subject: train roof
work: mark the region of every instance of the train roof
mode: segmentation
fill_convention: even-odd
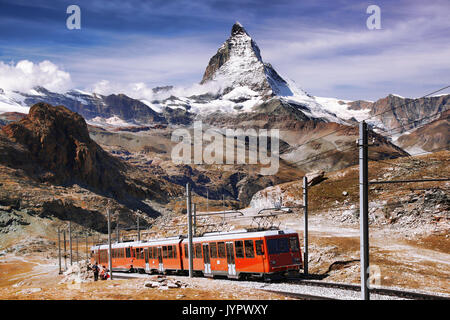
[[[251,238],[258,237],[273,236],[283,234],[289,234],[296,233],[294,230],[285,229],[287,230],[274,230],[256,231],[238,230],[230,232],[221,232],[207,233],[200,237],[194,237],[192,242],[201,241],[212,241],[220,239],[221,240],[229,240],[237,238]],[[188,240],[187,238],[184,238],[183,241]]]
[[[193,237],[193,242],[221,240],[229,240],[239,238],[251,238],[258,237],[273,236],[283,234],[292,234],[297,232],[291,229],[279,230],[250,231],[244,229],[227,232],[216,232],[206,233],[199,237]],[[121,248],[134,247],[145,246],[152,245],[150,246],[160,245],[173,244],[181,242],[187,242],[188,238],[181,236],[172,237],[155,239],[144,241],[121,242],[119,243],[111,243],[111,248]],[[99,245],[91,246],[91,250],[96,249],[108,249],[108,244],[103,244]]]

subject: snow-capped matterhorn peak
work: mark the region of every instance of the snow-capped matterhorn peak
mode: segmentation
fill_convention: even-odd
[[[225,82],[230,87],[225,91],[230,91],[238,87],[247,87],[259,93],[263,96],[272,96],[276,95],[283,96],[290,96],[294,94],[288,83],[278,74],[270,64],[263,62],[259,48],[255,42],[240,23],[236,21],[231,30],[231,35],[218,50],[216,54],[211,58],[204,74],[201,84],[211,81]]]

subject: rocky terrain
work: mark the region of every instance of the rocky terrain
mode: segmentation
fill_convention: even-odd
[[[16,281],[14,270],[21,259],[40,251],[42,255],[34,264],[41,267],[43,260],[54,268],[56,230],[71,221],[75,233],[97,237],[107,232],[106,209],[111,209],[114,228],[134,228],[138,216],[142,228],[154,235],[185,234],[185,185],[189,182],[193,189],[193,199],[198,211],[239,209],[247,215],[278,204],[293,206],[302,205],[302,176],[307,175],[310,182],[309,200],[312,225],[310,266],[313,273],[336,281],[359,282],[358,201],[358,154],[355,142],[358,138],[357,122],[367,118],[370,128],[370,180],[448,177],[449,141],[449,95],[412,99],[391,95],[374,102],[314,97],[279,75],[271,65],[263,60],[259,47],[242,25],[235,23],[229,37],[209,61],[200,84],[203,93],[183,96],[172,86],[154,88],[151,99],[120,94],[102,95],[75,90],[61,94],[38,87],[27,93],[0,91],[0,110],[12,111],[0,114],[0,257],[8,256],[12,260],[0,264],[0,273],[13,277],[0,282],[3,297],[59,297],[57,290],[32,286]],[[374,235],[373,260],[384,269],[383,281],[388,285],[435,288],[447,293],[450,217],[449,182],[431,182],[411,185],[377,185],[370,188],[370,222]],[[172,131],[181,128],[193,132],[193,122],[202,120],[203,132],[211,128],[224,135],[225,129],[279,129],[280,161],[277,174],[265,176],[260,173],[263,164],[175,164],[170,157],[176,142],[172,141]],[[144,298],[178,298],[173,294],[151,293],[147,290],[163,287],[156,278],[149,282],[134,282],[125,288],[126,294],[116,294],[116,285],[88,283],[85,267],[66,273],[67,284],[48,276],[61,287],[80,278],[80,290],[108,291],[109,298],[136,297],[135,292]],[[295,209],[275,223],[280,227],[293,228],[302,235],[302,210]],[[236,292],[219,294],[197,287],[181,298],[234,298]],[[250,152],[249,137],[240,132],[237,137],[246,140],[243,147],[236,146],[233,151],[246,155]],[[242,220],[238,222],[228,221],[222,226],[228,230],[249,226],[251,221]],[[160,281],[191,291],[192,285],[165,280]],[[84,298],[83,294],[69,290],[64,293],[64,298]],[[212,231],[200,227],[212,221],[199,220],[199,231]],[[402,272],[411,276],[408,281],[399,280]],[[426,151],[431,153],[415,157],[409,155]],[[134,237],[133,232],[123,232],[123,236]],[[224,158],[225,149],[216,156]],[[393,241],[386,246],[386,237]],[[17,286],[12,290],[10,280]],[[258,292],[248,297],[258,297]]]
[[[56,107],[41,103],[33,106],[27,116],[2,128],[0,132],[0,170],[1,174],[0,201],[2,216],[2,232],[19,225],[28,225],[26,216],[49,217],[73,221],[85,227],[104,232],[106,227],[105,208],[109,205],[114,211],[114,216],[120,217],[125,224],[135,220],[138,209],[148,217],[160,215],[158,204],[167,202],[167,195],[177,195],[181,189],[167,181],[150,176],[145,176],[135,167],[105,151],[89,137],[87,125],[82,117],[64,107]]]
[[[450,200],[448,189],[450,184],[446,182],[425,182],[409,184],[387,184],[373,185],[369,190],[369,217],[371,225],[380,226],[395,233],[412,235],[440,234],[446,236],[450,228]],[[318,214],[335,223],[345,225],[359,225],[359,175],[358,166],[348,168],[330,173],[318,172],[315,176],[320,178],[319,182],[309,187],[309,211],[313,214]],[[448,166],[449,151],[443,151],[432,154],[415,157],[406,157],[380,162],[373,161],[369,162],[369,181],[394,180],[448,177],[450,173]],[[283,205],[302,205],[302,188],[303,182],[300,180],[279,185],[261,190],[254,195],[250,204],[250,208],[259,209],[282,200]]]
[[[401,135],[395,142],[405,150],[412,150],[411,153],[417,150],[421,152],[423,151],[448,150],[450,149],[450,124],[449,119],[450,111],[448,110],[443,112],[439,118],[424,125],[414,130],[411,130]]]

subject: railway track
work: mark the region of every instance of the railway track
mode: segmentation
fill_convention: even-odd
[[[382,288],[379,287],[375,288],[369,288],[370,293],[382,295],[387,296],[398,297],[407,299],[422,300],[450,300],[450,297],[441,295],[435,295],[427,293],[423,293],[411,291],[395,289],[391,288]],[[290,278],[292,279],[288,279],[288,283],[307,285],[312,286],[316,286],[329,288],[333,288],[347,290],[360,291],[361,287],[358,285],[340,283],[326,282],[314,280],[307,280],[295,278]]]
[[[284,284],[303,286],[318,287],[333,289],[338,289],[346,291],[360,292],[360,285],[330,282],[326,282],[319,280],[310,280],[293,277],[286,280],[266,283],[257,289],[265,291],[279,294],[284,296],[301,300],[340,300],[333,296],[332,292],[325,295],[300,292],[295,292],[283,290],[266,288],[273,284],[283,285]],[[371,288],[369,293],[378,295],[417,300],[450,300],[450,297],[442,295],[436,295],[428,293],[423,293],[411,291],[388,288],[381,288]],[[122,279],[139,278],[144,279],[148,277],[148,274],[126,273],[120,273],[114,272],[113,277],[115,279]],[[260,281],[255,281],[254,283],[263,283]],[[232,282],[236,280],[228,280]]]
[[[315,295],[300,293],[287,292],[285,291],[273,290],[263,289],[263,291],[274,293],[284,296],[300,300],[338,300],[333,298],[321,296],[319,295]]]

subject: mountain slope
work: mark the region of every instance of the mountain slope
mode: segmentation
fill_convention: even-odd
[[[446,150],[450,150],[450,123],[449,118],[450,114],[450,110],[443,112],[439,118],[414,130],[408,131],[401,135],[395,142],[397,144],[404,149],[412,153],[438,150],[442,149]]]

